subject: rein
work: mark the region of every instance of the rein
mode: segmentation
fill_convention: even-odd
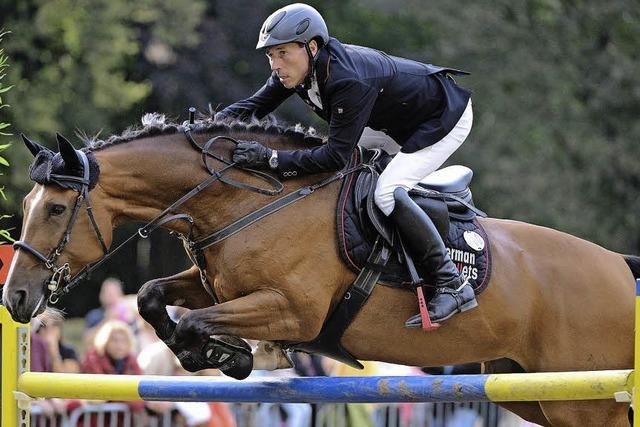
[[[240,182],[224,176],[229,169],[238,168],[237,164],[208,151],[216,141],[227,140],[237,145],[240,141],[228,136],[219,136],[212,138],[201,148],[192,136],[190,127],[185,124],[184,133],[188,141],[196,150],[200,150],[203,163],[210,176],[169,206],[111,251],[107,247],[93,215],[89,192],[89,164],[85,153],[79,150],[75,151],[83,165],[83,178],[65,175],[51,175],[55,182],[69,182],[82,184],[71,217],[63,236],[55,249],[47,257],[24,241],[18,241],[13,244],[14,248],[25,250],[43,263],[45,267],[53,272],[46,285],[45,295],[49,292],[48,301],[52,304],[56,304],[61,296],[68,293],[86,277],[108,260],[125,245],[137,238],[146,238],[159,227],[174,221],[186,221],[189,225],[189,230],[186,236],[179,233],[179,238],[185,242],[191,252],[195,255],[194,260],[200,271],[201,280],[216,304],[218,302],[206,274],[203,250],[228,238],[254,223],[277,211],[350,174],[368,166],[362,164],[340,172],[320,182],[301,188],[278,199],[220,229],[194,242],[192,237],[195,220],[188,214],[170,214],[217,181],[239,188],[266,195],[275,196],[283,192],[284,186],[279,180],[264,172],[245,168],[239,168],[268,183],[274,188],[263,188]],[[85,266],[72,278],[68,262],[59,267],[55,263],[69,241],[71,232],[81,208],[85,202],[88,214],[97,237],[105,254],[99,261]],[[213,158],[226,165],[218,170],[209,166],[207,158]]]

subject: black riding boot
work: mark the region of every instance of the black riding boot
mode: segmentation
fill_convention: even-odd
[[[394,210],[389,216],[395,224],[404,242],[411,252],[417,265],[423,274],[431,275],[434,279],[433,284],[437,288],[434,296],[429,302],[427,306],[431,321],[435,323],[446,320],[455,314],[477,307],[474,291],[465,278],[458,271],[447,252],[439,232],[430,218],[409,196],[406,190],[398,188],[394,191],[395,205]],[[419,314],[407,320],[405,324],[408,327],[421,327],[421,318]]]

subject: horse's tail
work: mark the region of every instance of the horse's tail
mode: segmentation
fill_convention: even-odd
[[[635,279],[640,279],[640,256],[628,255],[624,255],[623,257],[633,274]]]

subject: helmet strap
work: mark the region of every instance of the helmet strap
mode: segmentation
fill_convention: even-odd
[[[304,87],[306,88],[310,88],[311,86],[312,79],[314,78],[315,74],[315,60],[313,55],[309,46],[308,42],[304,44],[306,52],[307,52],[309,60],[309,70],[305,78],[304,83]]]

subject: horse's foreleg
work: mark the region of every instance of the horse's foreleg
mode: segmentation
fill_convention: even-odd
[[[206,308],[191,310],[180,319],[173,335],[167,342],[171,348],[182,349],[176,353],[184,368],[191,371],[209,368],[219,368],[229,375],[239,378],[246,376],[253,366],[250,350],[239,337],[261,340],[296,340],[300,337],[307,338],[302,331],[302,322],[289,310],[287,300],[279,291],[264,289],[230,301]],[[279,346],[268,343],[261,343],[256,352],[256,368],[267,368],[272,369],[291,366],[288,359]],[[226,362],[236,357],[232,367]]]
[[[299,313],[291,307],[291,303],[279,289],[264,288],[251,293],[217,305],[190,311],[181,318],[176,331],[176,339],[183,333],[197,331],[201,335],[225,334],[239,336],[248,339],[275,341],[307,341],[313,339],[319,332],[323,319],[313,319],[311,313],[305,317],[305,313]]]
[[[213,301],[204,289],[201,283],[198,269],[193,266],[192,268],[172,276],[164,278],[154,279],[144,284],[139,291],[137,297],[139,313],[155,330],[161,340],[165,341],[173,335],[176,324],[169,316],[166,310],[167,305],[181,306],[192,309],[199,309],[212,305]]]

